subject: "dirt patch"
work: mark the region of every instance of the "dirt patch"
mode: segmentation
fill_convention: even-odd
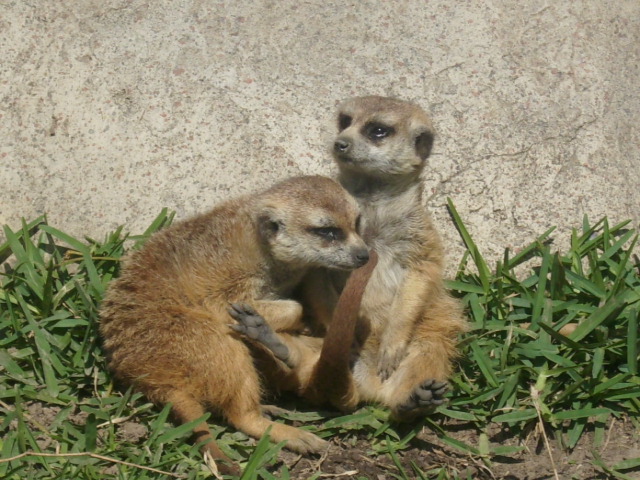
[[[40,425],[48,429],[52,424],[62,408],[57,406],[51,406],[38,402],[28,402],[25,407],[27,420]]]
[[[548,450],[540,433],[532,430],[525,438],[516,437],[499,429],[489,438],[492,446],[506,446],[523,447],[523,451],[505,456],[493,456],[487,459],[469,456],[445,444],[432,431],[424,430],[411,443],[409,448],[396,453],[397,459],[408,478],[419,478],[414,466],[426,473],[444,467],[451,473],[455,472],[462,478],[472,478],[478,480],[543,480],[555,478]],[[390,455],[373,455],[369,441],[355,437],[350,441],[334,438],[328,452],[320,458],[307,458],[283,451],[280,458],[289,468],[292,479],[305,479],[319,472],[323,472],[322,478],[354,478],[362,477],[375,480],[391,478],[391,473],[398,473],[398,468]],[[570,452],[561,448],[557,439],[549,438],[551,451],[559,479],[595,480],[613,478],[592,464],[597,455],[610,467],[623,460],[640,457],[640,437],[637,430],[630,421],[615,420],[610,425],[603,445],[594,448],[594,435],[589,432],[585,433],[576,447]],[[479,436],[475,430],[462,425],[448,427],[448,436],[474,446],[478,446]],[[640,469],[625,472],[633,478],[640,478]]]
[[[31,402],[26,405],[27,421],[48,431],[63,408],[56,406],[51,406],[38,402]],[[148,436],[148,429],[145,425],[132,421],[126,421],[118,424],[116,434],[119,440],[131,443],[138,443]],[[76,409],[75,408],[65,419],[77,426],[85,426],[89,413]],[[51,439],[45,435],[40,435],[37,439],[41,448],[45,448],[51,443]],[[99,441],[104,433],[99,433]]]
[[[44,427],[44,429],[50,429],[56,418],[62,410],[62,407],[54,405],[50,405],[39,402],[29,402],[25,404],[25,417],[27,421],[39,427]],[[66,419],[77,426],[84,426],[89,414],[76,408],[66,416]]]
[[[57,406],[48,406],[45,404],[38,402],[34,402],[25,404],[25,417],[29,423],[34,424],[41,433],[35,436],[35,440],[38,446],[41,450],[45,450],[50,446],[53,441],[50,435],[45,434],[42,430],[47,431],[53,423],[56,417],[60,413],[61,408]],[[12,422],[11,427],[16,428],[17,426],[17,421]]]
[[[117,435],[118,439],[131,443],[137,443],[146,438],[148,434],[148,430],[146,426],[136,422],[132,421],[128,421],[121,424],[118,428]]]
[[[495,455],[485,459],[468,455],[446,444],[432,430],[424,429],[410,442],[409,448],[396,452],[396,461],[388,454],[375,455],[369,439],[356,435],[344,435],[331,438],[331,447],[320,457],[305,457],[286,450],[281,451],[278,463],[271,470],[275,475],[284,464],[288,467],[291,480],[303,480],[320,473],[322,478],[385,480],[399,473],[398,463],[408,478],[419,478],[417,470],[427,473],[444,467],[461,478],[472,478],[476,480],[544,480],[556,478],[542,434],[534,429],[522,438],[494,424],[492,430],[488,432],[491,447],[522,447],[522,451],[503,456]],[[638,430],[629,419],[614,419],[609,425],[601,445],[596,446],[593,432],[585,432],[576,447],[570,451],[564,450],[548,431],[551,452],[559,479],[600,480],[613,478],[593,464],[599,457],[605,465],[612,466],[622,461],[640,457],[640,436]],[[43,433],[35,437],[39,447],[46,450],[53,440],[45,432],[52,426],[62,409],[37,402],[25,404],[25,419]],[[132,419],[117,425],[117,436],[120,441],[137,444],[148,436],[148,428]],[[480,444],[480,435],[471,425],[451,423],[444,426],[449,437],[475,447]],[[76,425],[85,425],[87,413],[76,410],[68,415],[67,419]],[[631,478],[640,478],[640,468],[624,472]],[[14,421],[11,425],[15,429],[18,423]]]

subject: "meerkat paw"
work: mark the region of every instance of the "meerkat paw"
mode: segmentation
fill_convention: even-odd
[[[263,416],[272,417],[284,415],[291,413],[291,411],[274,405],[261,405],[261,411]]]
[[[300,453],[305,454],[322,452],[328,448],[329,442],[310,432],[302,431],[302,434],[293,439],[287,440],[287,447]]]
[[[249,305],[242,303],[232,303],[228,309],[228,312],[239,324],[230,324],[229,327],[235,331],[256,342],[262,345],[272,353],[275,357],[291,367],[289,363],[290,353],[288,347],[284,344],[262,316],[258,313]]]
[[[377,373],[381,380],[384,381],[388,379],[398,367],[403,359],[406,355],[406,346],[403,345],[392,348],[381,349],[382,351],[378,363],[378,368]]]
[[[426,414],[432,412],[438,406],[445,402],[444,394],[448,391],[448,382],[437,381],[433,379],[430,379],[417,386],[408,398],[394,409],[394,415],[400,420],[410,419],[422,414]]]

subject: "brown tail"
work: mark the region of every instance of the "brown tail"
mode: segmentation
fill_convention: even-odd
[[[315,367],[303,394],[308,399],[317,403],[328,401],[338,408],[343,409],[354,408],[357,401],[349,363],[362,298],[367,284],[377,264],[378,257],[375,251],[371,249],[369,263],[351,273],[339,299],[325,337],[319,359]]]

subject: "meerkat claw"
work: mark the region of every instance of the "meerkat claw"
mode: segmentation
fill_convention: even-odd
[[[448,391],[448,385],[446,382],[436,381],[433,379],[429,379],[420,384],[403,404],[398,407],[399,411],[404,412],[416,410],[420,411],[422,410],[429,411],[445,402],[444,394]]]

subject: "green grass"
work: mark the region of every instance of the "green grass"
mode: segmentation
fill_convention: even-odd
[[[439,408],[437,414],[404,428],[388,422],[388,411],[371,405],[348,416],[309,410],[283,415],[285,421],[302,423],[323,437],[339,436],[345,444],[365,437],[371,444],[371,454],[386,455],[395,472],[383,472],[393,478],[459,478],[455,468],[444,465],[423,472],[417,465],[402,463],[400,456],[425,426],[437,432],[445,444],[490,466],[493,457],[514,455],[520,447],[490,444],[489,426],[502,425],[514,435],[524,435],[541,421],[562,445],[571,450],[587,430],[594,432],[594,448],[603,442],[610,417],[629,417],[637,427],[640,409],[640,378],[638,374],[638,315],[640,311],[640,279],[632,252],[637,236],[627,223],[610,226],[605,218],[592,226],[585,218],[581,229],[574,231],[566,253],[557,253],[550,248],[550,229],[517,254],[507,251],[493,270],[489,268],[451,203],[450,213],[467,248],[456,277],[449,286],[462,299],[470,317],[471,330],[461,341],[462,359],[459,371],[452,379],[453,388],[449,404]],[[175,426],[167,421],[168,409],[155,408],[137,393],[116,391],[107,372],[97,332],[98,306],[108,283],[118,272],[119,260],[126,249],[138,247],[152,233],[170,223],[173,217],[164,210],[142,236],[128,236],[120,228],[101,241],[76,239],[48,225],[45,217],[24,224],[16,232],[4,226],[5,244],[0,245],[0,262],[8,260],[0,275],[0,478],[158,479],[163,478],[211,478],[195,446],[187,442],[190,426]],[[246,467],[243,478],[290,478],[286,465],[274,467],[281,445],[272,445],[264,439],[255,446],[245,435],[214,424],[213,430],[223,450]],[[640,458],[609,466],[596,456],[593,465],[613,478],[627,478],[623,472],[640,466]],[[479,433],[477,444],[471,445],[456,439],[448,427],[452,422],[463,423]],[[122,435],[128,421],[135,421],[146,429],[139,438],[127,439]],[[566,337],[557,331],[566,324],[579,325]],[[45,409],[49,418],[44,422],[36,408]]]
[[[631,257],[637,238],[635,231],[627,228],[629,221],[610,227],[606,218],[591,226],[585,217],[581,231],[573,230],[569,251],[563,254],[552,252],[549,241],[550,229],[515,256],[507,250],[494,271],[490,271],[450,201],[449,209],[467,248],[455,281],[449,284],[462,298],[469,311],[472,330],[463,341],[466,356],[461,374],[453,379],[457,392],[442,414],[474,422],[481,432],[489,422],[508,424],[513,433],[525,432],[541,418],[566,448],[574,448],[588,425],[594,430],[596,447],[603,442],[607,421],[612,417],[630,416],[637,427],[640,408],[640,378],[638,374],[638,314],[640,306],[640,277]],[[566,336],[558,333],[560,327],[577,323],[577,328]],[[519,279],[514,272],[529,264],[527,275]]]

